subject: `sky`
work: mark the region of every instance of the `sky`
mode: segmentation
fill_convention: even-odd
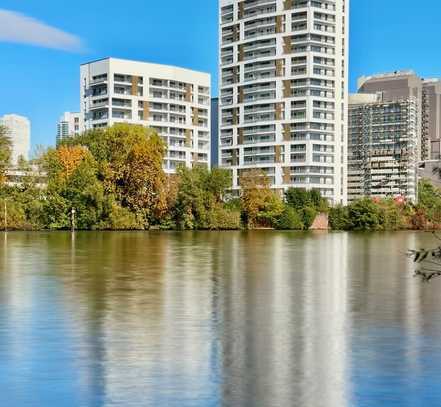
[[[44,0],[0,0],[0,115],[14,113],[26,116],[32,121],[32,145],[54,145],[57,121],[63,111],[79,111],[79,66],[83,63],[108,56],[181,66],[212,73],[213,96],[217,94],[218,60],[218,0],[171,0],[167,1],[139,0],[127,0],[123,2],[79,0],[74,1]],[[413,68],[422,77],[441,77],[441,32],[439,28],[440,0],[426,0],[423,8],[410,0],[351,0],[350,39],[350,90],[355,92],[357,78],[363,75]]]

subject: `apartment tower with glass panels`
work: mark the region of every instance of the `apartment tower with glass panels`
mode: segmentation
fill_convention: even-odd
[[[347,171],[347,115],[349,0],[220,0],[220,78],[219,101],[220,106],[219,129],[219,165],[232,170],[234,190],[240,189],[240,176],[250,169],[258,169],[266,173],[271,180],[273,188],[281,191],[293,187],[319,190],[332,203],[343,203],[347,201],[346,181]]]

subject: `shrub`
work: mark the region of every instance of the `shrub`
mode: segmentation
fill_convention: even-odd
[[[348,210],[348,214],[352,230],[364,230],[369,231],[378,230],[381,228],[380,221],[380,210],[378,205],[374,203],[371,199],[367,198],[353,202],[349,205]]]
[[[124,208],[115,203],[112,207],[110,215],[110,228],[113,230],[143,230],[143,222],[138,219],[136,215],[127,208]]]
[[[316,209],[313,207],[306,206],[308,207],[303,208],[300,212],[301,219],[305,230],[309,230],[309,229],[312,225],[318,213]]]
[[[210,212],[209,217],[209,221],[210,223],[209,228],[212,230],[237,230],[241,228],[241,215],[240,211],[236,210],[231,210],[221,207],[217,207]]]
[[[328,204],[326,200],[322,197],[319,191],[315,190],[308,190],[300,188],[289,188],[285,193],[285,200],[287,204],[291,206],[298,211],[299,211],[307,207],[315,208],[314,209],[319,212],[328,212]]]
[[[280,230],[302,230],[304,227],[301,218],[297,212],[291,207],[285,204],[282,214],[278,218],[275,224],[276,228]]]
[[[340,205],[330,209],[329,212],[329,222],[331,229],[336,230],[348,230],[351,228],[351,224],[349,218],[348,208]]]

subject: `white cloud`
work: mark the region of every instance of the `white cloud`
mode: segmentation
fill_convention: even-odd
[[[74,35],[70,34],[25,15],[4,9],[0,9],[0,42],[5,42],[20,43],[73,52],[81,52],[84,48],[81,39]]]

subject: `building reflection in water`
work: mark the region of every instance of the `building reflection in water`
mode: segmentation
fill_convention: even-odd
[[[6,374],[14,375],[13,388],[7,395],[23,401],[38,397],[48,405],[54,402],[53,386],[59,386],[59,394],[78,405],[97,406],[292,406],[301,407],[375,405],[385,390],[399,392],[399,386],[408,385],[402,396],[415,403],[423,390],[428,346],[434,361],[440,361],[441,357],[426,339],[428,332],[437,344],[441,336],[440,298],[436,293],[438,285],[423,286],[411,277],[411,266],[402,254],[407,248],[421,246],[423,237],[413,234],[391,235],[310,234],[267,232],[220,233],[103,233],[77,234],[74,240],[69,234],[3,235],[0,264],[0,384],[8,384]]]
[[[310,406],[321,405],[325,398],[332,406],[344,406],[348,404],[347,375],[348,364],[346,358],[348,320],[347,316],[345,247],[346,235],[336,235],[331,238],[324,236],[309,241],[293,234],[268,235],[264,237],[251,233],[244,238],[232,244],[232,263],[241,258],[240,264],[232,264],[224,269],[224,299],[222,335],[223,355],[223,401],[226,406],[242,405],[259,406]],[[342,256],[331,256],[338,251]]]

